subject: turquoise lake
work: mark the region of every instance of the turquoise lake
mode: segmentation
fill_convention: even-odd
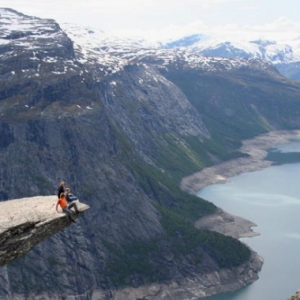
[[[300,161],[300,142],[295,142],[277,147],[277,151],[271,152],[278,162],[285,164],[274,165],[265,169],[236,176],[228,179],[227,184],[216,184],[204,188],[197,192],[199,196],[212,202],[229,213],[240,216],[257,224],[252,230],[261,234],[256,237],[240,239],[265,259],[262,270],[259,274],[259,280],[239,291],[205,298],[205,300],[285,300],[296,292],[300,287],[300,163],[294,161]],[[290,160],[294,163],[286,163]]]

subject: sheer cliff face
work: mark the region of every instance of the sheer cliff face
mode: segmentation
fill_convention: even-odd
[[[53,195],[62,179],[82,201],[91,207],[76,224],[36,247],[25,257],[0,270],[0,294],[2,298],[31,297],[37,294],[54,299],[67,295],[82,295],[83,299],[89,298],[95,290],[99,290],[98,299],[110,298],[120,286],[108,269],[113,270],[112,257],[117,259],[132,248],[145,249],[135,241],[143,243],[155,242],[157,256],[148,258],[159,274],[132,274],[120,263],[119,270],[127,285],[137,287],[156,279],[168,283],[176,279],[179,283],[189,277],[220,270],[220,266],[214,259],[221,254],[208,247],[196,246],[187,255],[180,253],[185,245],[171,246],[170,239],[163,239],[166,230],[162,223],[163,207],[193,220],[205,213],[214,212],[214,206],[198,200],[205,208],[197,215],[190,201],[172,188],[179,183],[178,178],[217,160],[231,158],[222,154],[233,150],[241,137],[246,137],[274,128],[293,128],[299,125],[293,113],[300,109],[300,104],[295,100],[300,90],[299,86],[291,82],[286,83],[271,67],[259,62],[211,60],[198,56],[176,55],[172,52],[140,57],[134,52],[126,57],[120,53],[113,55],[74,44],[54,21],[28,17],[10,10],[0,9],[0,48],[0,200],[41,195]],[[243,101],[244,95],[253,95],[257,87],[260,91],[260,99],[274,96],[271,88],[279,83],[290,96],[290,105],[284,118],[279,117],[283,104],[275,101],[270,105],[272,113],[260,102]],[[247,130],[236,137],[231,121],[243,112],[236,127],[240,128],[246,117],[250,115]],[[246,78],[251,73],[251,83],[257,73],[270,83],[267,91],[257,83],[249,85]],[[253,281],[261,265],[257,264],[253,271],[247,266],[245,283]],[[128,261],[134,261],[134,257],[129,255]],[[18,29],[9,25],[18,23]],[[200,263],[200,255],[205,263]]]
[[[110,248],[134,239],[149,240],[162,234],[160,215],[125,164],[130,164],[132,159],[151,163],[152,159],[149,150],[160,139],[163,143],[165,134],[192,134],[201,137],[208,135],[199,115],[181,92],[154,70],[149,69],[146,76],[146,66],[124,63],[124,68],[103,78],[107,66],[95,65],[93,60],[84,65],[75,57],[71,41],[54,21],[48,20],[31,19],[12,11],[1,10],[1,18],[7,26],[1,25],[0,62],[1,66],[0,89],[0,149],[1,153],[0,190],[2,200],[30,196],[55,194],[59,181],[64,180],[81,199],[92,207],[76,225],[38,246],[26,257],[11,265],[4,271],[2,296],[6,295],[45,293],[85,294],[93,288],[107,289],[110,285],[103,273]],[[17,32],[8,30],[12,17],[18,20],[20,27]],[[23,22],[33,24],[28,28],[22,27]]]

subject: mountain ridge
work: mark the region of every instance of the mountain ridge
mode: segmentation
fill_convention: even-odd
[[[84,28],[69,24],[62,24],[62,28],[78,43],[87,44],[92,48],[96,49],[101,52],[125,54],[140,51],[144,49],[162,49],[173,49],[184,50],[188,52],[198,54],[207,57],[215,57],[237,59],[258,59],[266,61],[276,66],[281,73],[289,78],[299,80],[299,74],[298,70],[300,61],[300,48],[299,39],[295,38],[284,39],[262,38],[252,36],[248,38],[233,35],[233,34],[222,35],[214,33],[195,33],[177,38],[170,38],[167,40],[157,38],[155,41],[151,41],[146,38],[139,38],[121,37],[123,38],[112,37],[102,31],[95,29]],[[85,30],[93,31],[91,35],[73,33],[79,31],[83,32]]]

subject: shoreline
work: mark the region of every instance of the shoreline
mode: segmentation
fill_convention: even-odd
[[[223,269],[211,271],[204,274],[193,274],[185,278],[180,281],[173,279],[169,282],[144,285],[138,288],[128,287],[114,291],[114,300],[141,299],[145,299],[154,300],[159,299],[188,300],[205,298],[214,295],[236,291],[250,284],[259,279],[258,275],[263,265],[264,259],[257,253],[251,249],[251,256],[249,260],[241,265],[230,269]],[[252,139],[242,141],[242,147],[238,150],[249,155],[249,156],[225,162],[206,168],[199,172],[183,178],[180,185],[181,189],[191,194],[195,194],[203,187],[213,184],[226,183],[229,178],[244,173],[259,170],[271,166],[273,162],[265,160],[269,148],[283,144],[289,143],[294,139],[300,140],[300,130],[293,130],[291,131],[275,131],[258,136]],[[241,217],[230,214],[218,207],[216,213],[199,218],[194,224],[196,228],[211,230],[237,239],[254,237],[261,234],[254,232],[252,228],[258,226],[254,223]],[[104,291],[96,290],[93,295],[93,299],[102,299],[104,296]]]
[[[246,219],[226,212],[222,209],[218,208],[217,212],[213,214],[203,217],[195,222],[194,226],[199,229],[203,229],[213,231],[215,231],[224,235],[230,236],[236,239],[245,238],[249,238],[261,235],[253,230],[253,227],[257,227],[258,225]]]
[[[263,258],[259,256],[256,252],[251,249],[251,256],[249,260],[241,265],[230,269],[211,270],[204,274],[191,274],[185,278],[180,280],[173,279],[169,282],[144,285],[138,288],[128,287],[113,291],[112,292],[114,300],[140,299],[147,299],[151,300],[160,299],[186,300],[199,299],[218,294],[236,291],[250,284],[259,279],[258,275],[264,262]],[[249,157],[240,158],[218,164],[183,178],[180,184],[182,190],[191,194],[195,194],[202,188],[209,185],[219,183],[226,183],[228,178],[242,173],[254,171],[265,168],[272,165],[272,161],[266,161],[267,149],[282,144],[289,143],[291,139],[300,139],[300,130],[298,131],[273,131],[242,142],[242,146],[239,150],[249,155]],[[223,211],[220,207],[215,213],[204,217],[196,221],[194,225],[198,228],[212,230],[237,239],[256,236],[260,234],[255,232],[251,229],[257,225],[250,221]],[[104,291],[96,290],[93,295],[92,299],[104,299]]]
[[[239,150],[244,153],[248,154],[250,156],[227,161],[204,169],[186,177],[181,180],[180,187],[182,190],[191,194],[196,194],[201,189],[212,184],[225,184],[229,178],[243,173],[256,171],[270,166],[274,163],[264,159],[268,155],[267,150],[275,146],[289,143],[294,139],[300,139],[300,130],[294,130],[290,131],[274,131],[260,135],[252,139],[242,141],[242,146]],[[217,212],[211,215],[206,216],[198,220],[194,223],[195,227],[219,232],[219,233],[230,236],[234,238],[248,238],[260,235],[259,233],[253,231],[253,227],[258,226],[254,223],[241,217],[232,215],[224,211],[218,207]]]
[[[196,194],[201,189],[209,185],[222,183],[226,183],[229,178],[243,173],[256,171],[271,166],[273,162],[265,160],[267,154],[267,150],[278,145],[290,143],[292,139],[300,139],[300,130],[292,130],[290,131],[274,131],[260,135],[252,139],[244,140],[242,141],[242,145],[239,151],[248,154],[248,157],[243,157],[228,161],[222,162],[218,164],[204,169],[183,178],[180,183],[180,187],[182,190],[191,194]]]

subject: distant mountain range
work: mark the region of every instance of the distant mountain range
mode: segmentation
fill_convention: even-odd
[[[233,58],[256,58],[266,60],[271,62],[274,64],[295,62],[300,60],[300,40],[291,41],[285,44],[281,42],[268,40],[242,40],[223,37],[221,38],[204,36],[199,34],[190,36],[164,44],[161,46],[173,49],[176,48],[180,48],[187,49],[194,52],[208,56],[213,56]]]
[[[271,63],[276,66],[281,73],[289,78],[299,80],[300,78],[300,37],[295,39],[286,41],[278,40],[248,40],[245,38],[236,38],[216,35],[216,36],[199,33],[182,37],[178,39],[170,39],[167,41],[162,41],[150,42],[145,39],[137,39],[112,37],[104,32],[96,29],[86,28],[68,24],[62,24],[62,27],[76,43],[87,46],[91,49],[101,52],[105,52],[126,57],[126,54],[140,51],[144,49],[160,50],[164,49],[183,50],[208,57],[230,58],[233,59],[239,58],[248,59],[260,59]]]

